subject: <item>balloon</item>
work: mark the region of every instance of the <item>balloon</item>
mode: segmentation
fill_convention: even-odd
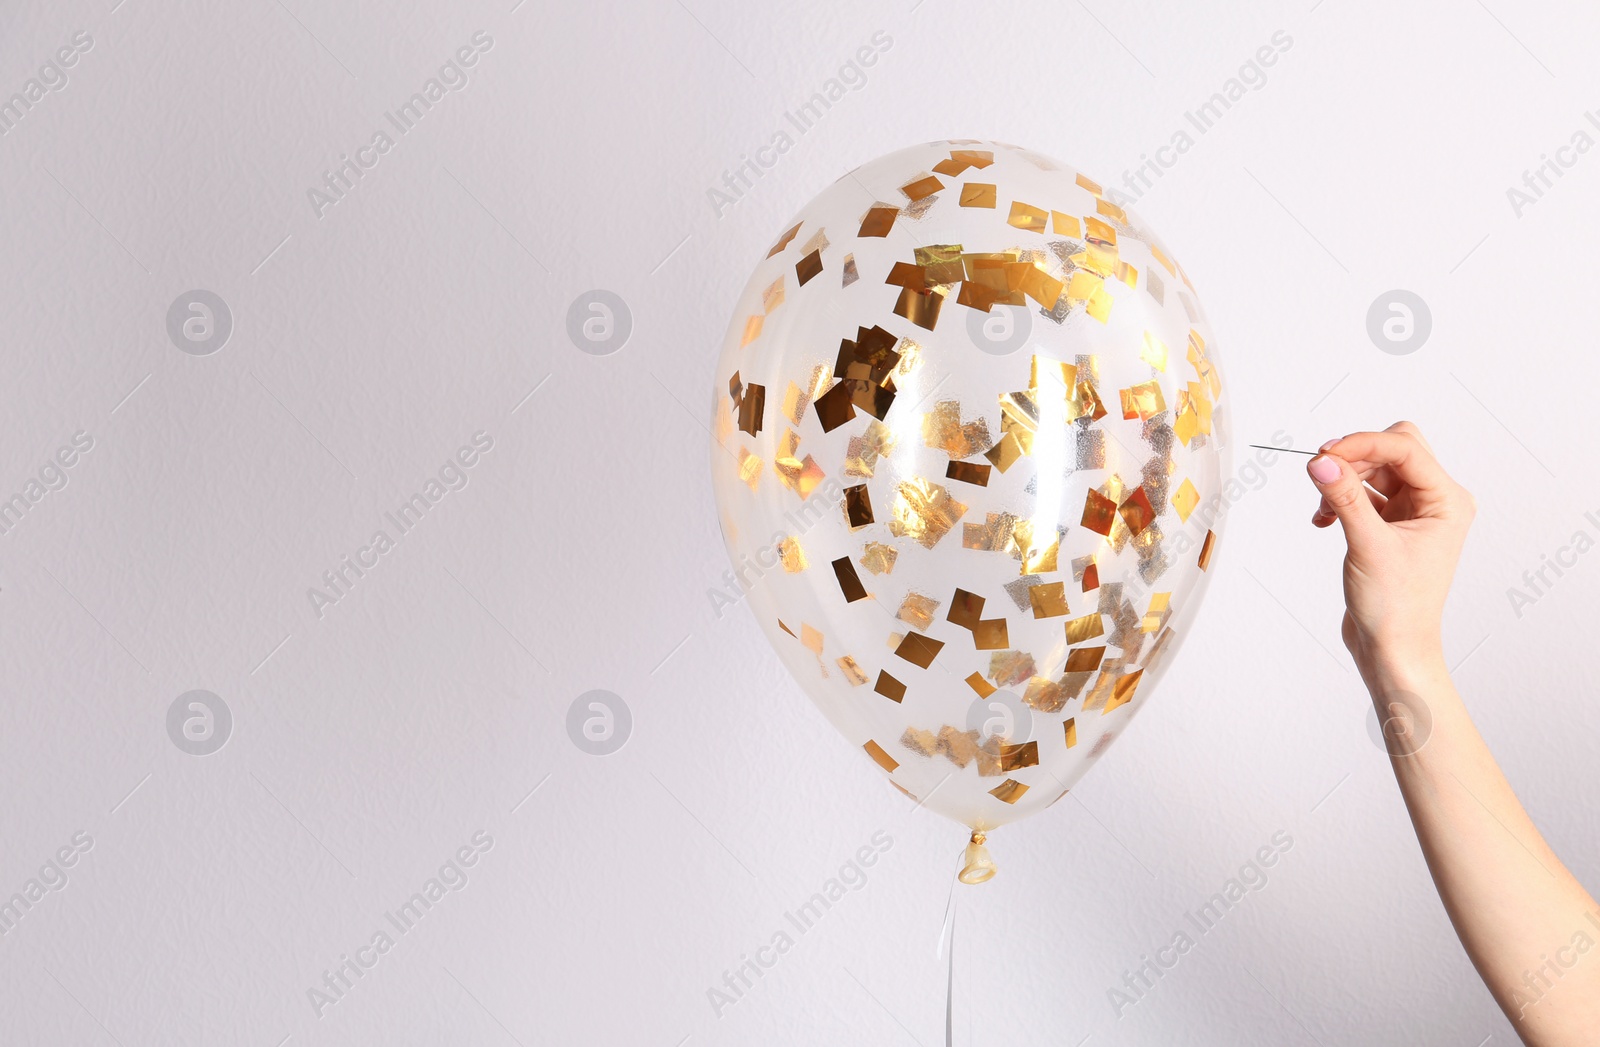
[[[908,795],[981,834],[1039,811],[1064,795],[1150,698],[1199,611],[1221,525],[1228,436],[1215,350],[1193,288],[1169,250],[1095,181],[1039,154],[999,142],[949,141],[909,147],[859,167],[809,202],[760,261],[740,297],[717,365],[711,465],[726,546],[755,616],[793,675],[836,728]]]

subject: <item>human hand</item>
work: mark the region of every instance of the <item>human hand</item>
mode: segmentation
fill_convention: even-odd
[[[1342,579],[1347,610],[1342,623],[1342,638],[1368,682],[1390,669],[1442,662],[1441,622],[1443,607],[1466,534],[1475,513],[1474,497],[1446,474],[1414,423],[1401,421],[1382,432],[1360,432],[1325,443],[1306,469],[1323,498],[1311,521],[1319,528],[1340,521],[1348,546]]]

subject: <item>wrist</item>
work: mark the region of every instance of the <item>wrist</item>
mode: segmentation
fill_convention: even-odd
[[[1408,643],[1404,644],[1377,644],[1356,653],[1355,659],[1364,681],[1375,700],[1397,692],[1420,693],[1450,679],[1441,644],[1432,643]]]

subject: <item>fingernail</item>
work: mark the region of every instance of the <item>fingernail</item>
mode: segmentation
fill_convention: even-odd
[[[1340,469],[1338,463],[1324,455],[1319,455],[1309,463],[1308,470],[1313,479],[1319,483],[1325,484],[1332,483],[1340,478]]]
[[[1334,445],[1341,441],[1339,438],[1333,438],[1328,440],[1319,447],[1319,451],[1325,451]]]

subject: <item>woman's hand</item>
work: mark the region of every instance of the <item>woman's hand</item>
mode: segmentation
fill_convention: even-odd
[[[1323,497],[1312,523],[1321,528],[1339,520],[1349,544],[1342,575],[1347,609],[1342,626],[1343,639],[1370,686],[1398,667],[1429,665],[1442,661],[1440,618],[1466,533],[1475,514],[1475,499],[1444,472],[1415,424],[1400,421],[1382,432],[1360,432],[1325,443],[1306,469]]]

